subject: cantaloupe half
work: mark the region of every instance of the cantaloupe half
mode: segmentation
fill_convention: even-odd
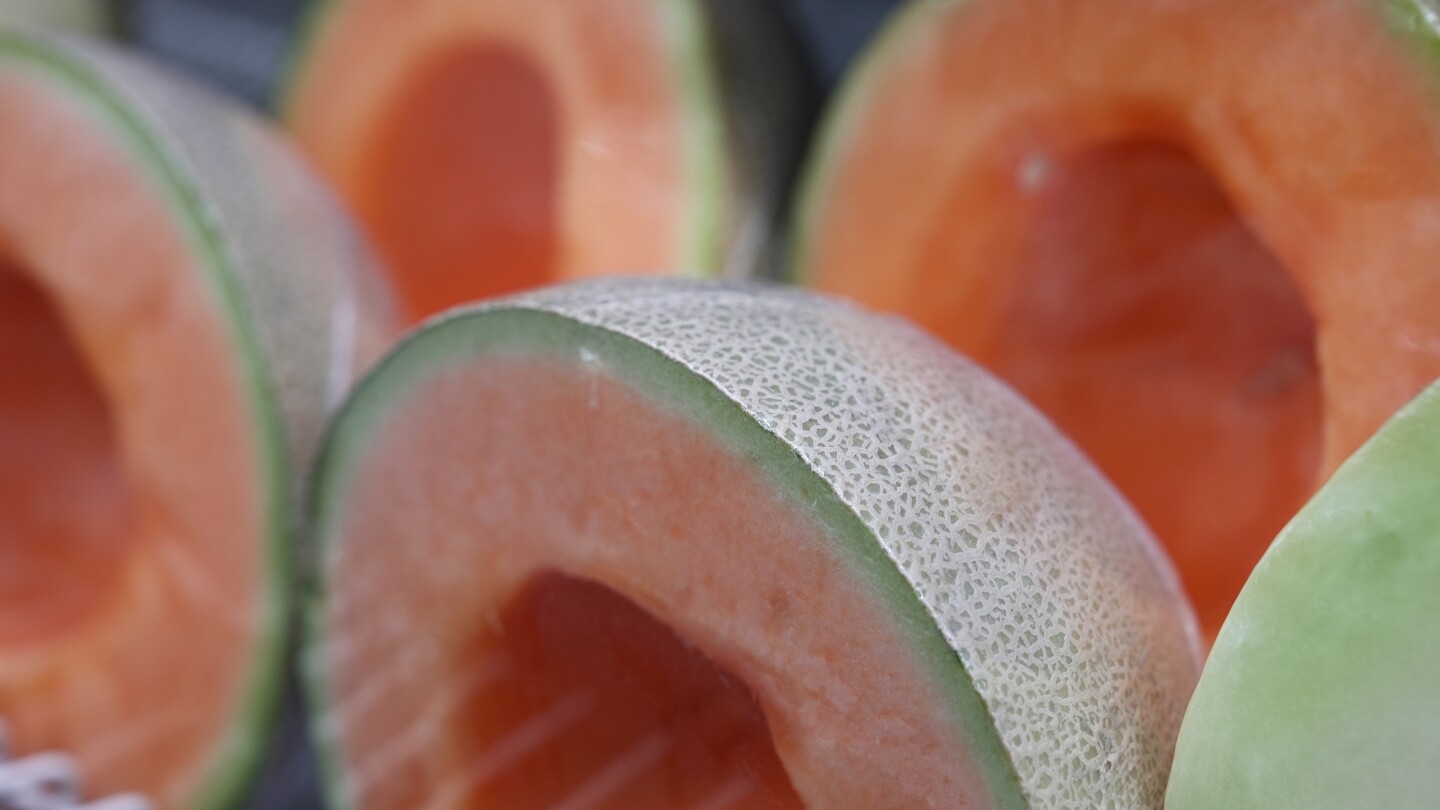
[[[1010,381],[1075,439],[1135,504],[1174,557],[1207,631],[1212,636],[1265,546],[1322,481],[1394,411],[1440,373],[1440,113],[1435,12],[1413,0],[1117,0],[913,2],[892,22],[845,86],[808,173],[792,274],[801,282],[906,315]]]
[[[282,113],[299,143],[342,191],[374,236],[414,319],[466,301],[561,280],[608,273],[661,274],[678,267],[693,275],[747,274],[768,263],[776,218],[810,118],[809,83],[776,4],[768,0],[517,0],[481,3],[466,0],[320,0],[300,45]]]
[[[1435,806],[1440,789],[1440,569],[1440,386],[1433,386],[1399,412],[1339,470],[1281,534],[1250,577],[1219,634],[1182,727],[1166,806],[1172,810],[1290,808],[1419,808]]]
[[[299,468],[307,465],[327,413],[392,333],[389,302],[362,243],[295,153],[257,122],[200,91],[112,51],[34,33],[0,32],[0,560],[0,709],[18,753],[63,750],[76,757],[87,790],[145,790],[165,809],[231,806],[258,763],[274,712],[290,616],[289,561]]]
[[[580,283],[453,314],[409,337],[360,388],[334,424],[316,476],[319,579],[309,603],[307,661],[335,807],[792,808],[1159,807],[1178,721],[1197,671],[1197,635],[1172,573],[1135,515],[1079,453],[1010,389],[903,323],[802,293],[678,281],[605,279]]]

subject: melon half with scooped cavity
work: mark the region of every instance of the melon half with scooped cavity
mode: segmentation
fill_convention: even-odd
[[[1396,410],[1440,374],[1440,103],[1440,37],[1430,0],[1088,0],[1071,4],[1042,0],[916,1],[900,12],[849,80],[808,170],[792,275],[800,283],[908,317],[997,373],[1043,410],[1117,483],[1167,547],[1210,637],[1271,540],[1332,472]]]
[[[313,0],[312,23],[298,44],[295,68],[284,90],[283,117],[298,142],[350,202],[386,260],[413,321],[459,303],[570,279],[612,273],[745,275],[771,265],[778,218],[808,133],[814,95],[805,62],[774,0],[406,0]]]
[[[291,614],[290,574],[297,485],[328,412],[394,332],[389,302],[362,245],[335,203],[283,142],[251,117],[116,51],[35,33],[0,31],[0,628],[0,709],[18,756],[53,750],[72,754],[88,792],[142,791],[170,810],[233,806],[260,762],[277,706]]]
[[[839,302],[773,288],[614,279],[580,283],[454,313],[410,336],[360,388],[333,425],[316,480],[319,579],[309,601],[307,660],[331,797],[339,807],[676,808],[1159,807],[1176,729],[1199,667],[1193,622],[1170,569],[1135,515],[1070,444],[1008,388],[914,329]]]

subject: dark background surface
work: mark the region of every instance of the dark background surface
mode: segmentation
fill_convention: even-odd
[[[303,16],[307,0],[130,0],[125,11],[130,32],[147,50],[261,106],[267,106],[292,45],[293,33]],[[901,4],[902,0],[773,0],[783,6],[822,85],[832,87],[846,65],[892,9]]]
[[[142,49],[186,73],[220,87],[262,109],[270,108],[310,0],[129,0],[121,6],[122,24],[129,38]],[[772,0],[781,5],[821,88],[831,91],[850,62],[892,10],[904,0]],[[321,807],[305,722],[297,708],[294,688],[288,696],[291,704],[273,750],[269,770],[249,805],[252,810],[312,810]]]

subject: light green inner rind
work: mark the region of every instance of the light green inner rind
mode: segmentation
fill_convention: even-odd
[[[1429,807],[1440,797],[1440,385],[1434,385],[1399,413],[1347,462],[1285,528],[1250,577],[1220,633],[1182,725],[1167,800],[1168,808]]]
[[[938,3],[934,0],[911,0],[908,4],[893,12],[873,39],[849,68],[822,116],[799,178],[791,220],[793,230],[780,271],[780,280],[803,286],[808,282],[809,257],[808,248],[816,233],[816,226],[836,163],[843,159],[846,142],[863,119],[875,86],[891,53],[904,47],[909,36],[920,31],[928,15],[965,1]]]
[[[341,807],[348,806],[338,741],[332,738],[323,654],[325,619],[325,576],[353,472],[365,458],[369,440],[388,416],[404,406],[406,397],[427,376],[495,354],[575,358],[582,345],[616,377],[668,409],[702,426],[715,440],[745,458],[821,526],[878,600],[889,606],[916,657],[946,699],[946,709],[967,740],[997,808],[1027,808],[1013,766],[967,671],[913,590],[873,534],[836,495],[830,484],[812,471],[788,444],[759,425],[737,404],[708,381],[648,345],[609,330],[584,324],[553,313],[521,307],[477,309],[446,317],[414,335],[391,353],[360,387],[333,424],[316,468],[314,521],[322,581],[313,582],[303,599],[306,625],[306,673],[329,796]]]
[[[1433,89],[1440,91],[1440,11],[1431,0],[1370,0],[1379,4],[1389,30],[1415,51],[1423,62]]]
[[[171,160],[149,122],[126,104],[105,78],[80,59],[19,32],[0,30],[0,64],[6,63],[49,81],[102,116],[118,142],[124,144],[134,158],[136,169],[152,179],[170,204],[175,221],[187,234],[204,277],[230,333],[237,366],[251,399],[248,404],[266,484],[264,488],[267,532],[264,576],[268,594],[258,608],[263,612],[251,676],[235,710],[235,725],[215,748],[209,774],[193,806],[196,810],[220,810],[240,805],[261,768],[282,696],[291,602],[291,475],[285,459],[285,435],[275,394],[260,357],[250,313],[244,308],[235,275],[237,270],[226,248],[226,236],[206,217],[207,205],[202,192]]]
[[[696,277],[714,277],[720,274],[724,261],[729,177],[726,170],[725,116],[710,29],[696,0],[658,0],[680,97],[685,187],[690,190],[682,226],[682,247],[678,265],[685,274]]]
[[[728,154],[725,138],[725,113],[710,28],[696,0],[653,0],[679,97],[683,183],[687,193],[681,224],[681,243],[676,265],[688,276],[704,278],[719,276],[724,262],[729,193]],[[343,9],[346,0],[316,0],[306,9],[273,106],[281,120],[291,115],[294,91],[328,25]],[[641,272],[658,268],[615,268],[619,271]]]

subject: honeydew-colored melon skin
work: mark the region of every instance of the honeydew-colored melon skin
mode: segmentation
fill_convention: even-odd
[[[1399,412],[1337,472],[1278,537],[1247,582],[1217,638],[1181,728],[1166,806],[1174,810],[1288,808],[1433,808],[1440,791],[1440,519],[1440,386],[1432,386]]]
[[[765,472],[777,489],[808,510],[905,628],[918,665],[931,674],[948,700],[944,709],[969,739],[995,807],[1160,806],[1176,726],[1199,667],[1196,631],[1173,574],[1136,517],[1080,454],[1017,396],[968,363],[906,325],[813,296],[770,288],[611,279],[569,285],[442,316],[398,347],[362,385],[333,426],[317,470],[315,522],[322,572],[307,606],[309,684],[332,798],[345,796],[345,771],[327,712],[324,576],[349,478],[388,411],[430,373],[494,352],[561,353],[601,368],[695,422]]]
[[[399,329],[394,304],[368,249],[333,196],[280,137],[248,113],[201,88],[110,46],[29,27],[0,29],[0,70],[21,70],[94,111],[133,158],[136,171],[148,176],[170,201],[174,219],[192,239],[197,263],[231,332],[237,368],[245,377],[256,445],[264,465],[268,532],[264,539],[267,590],[255,608],[263,615],[246,691],[233,712],[233,728],[218,733],[203,789],[185,805],[200,810],[237,806],[253,787],[263,766],[282,698],[294,622],[292,583],[297,565],[305,564],[297,509],[305,474],[328,415],[343,399],[353,381],[383,350]]]

